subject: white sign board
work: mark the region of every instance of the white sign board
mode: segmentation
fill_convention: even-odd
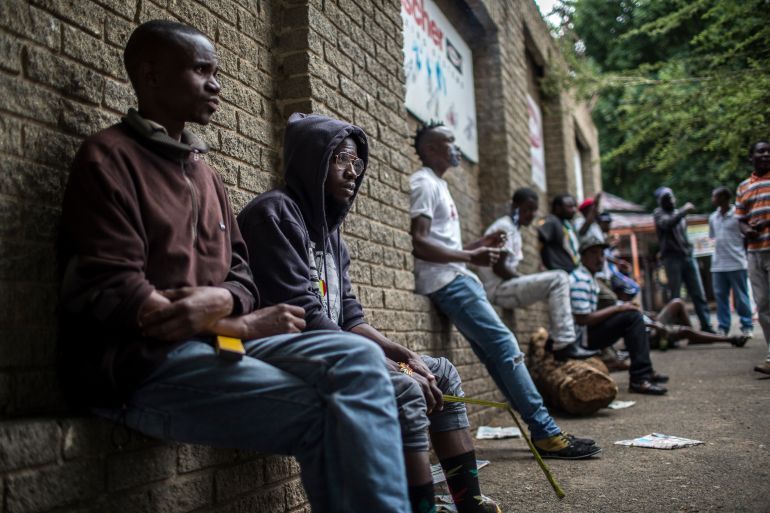
[[[531,159],[532,182],[542,191],[546,190],[545,158],[542,116],[541,109],[534,99],[527,93],[527,103],[529,123],[529,132]]]
[[[457,145],[469,161],[478,162],[477,131],[472,56],[470,48],[432,0],[401,0],[401,13],[404,25],[404,62],[406,81],[406,109],[422,122],[441,121],[454,132]]]

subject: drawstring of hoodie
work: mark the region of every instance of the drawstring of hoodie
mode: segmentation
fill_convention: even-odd
[[[330,293],[328,275],[328,268],[326,260],[326,253],[328,245],[328,229],[325,218],[324,218],[322,234],[323,240],[322,258],[324,279],[324,292],[327,309],[326,313],[328,318],[333,321],[330,300]]]
[[[341,245],[341,236],[339,226],[337,229],[337,246],[336,250],[337,262],[338,284],[340,297],[340,318],[339,325],[344,327],[344,309],[342,303],[342,297],[344,293],[343,286],[342,274],[341,265],[341,253],[340,249]]]

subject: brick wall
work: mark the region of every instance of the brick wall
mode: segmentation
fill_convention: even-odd
[[[121,49],[134,26],[152,18],[172,18],[197,26],[216,43],[222,64],[222,108],[208,127],[193,128],[212,145],[211,161],[223,177],[237,211],[253,196],[280,183],[281,138],[286,117],[293,111],[325,113],[352,121],[366,129],[371,141],[371,163],[357,203],[344,228],[353,259],[352,278],[370,322],[401,343],[420,351],[448,355],[461,370],[467,394],[492,399],[502,398],[462,337],[433,309],[427,299],[414,294],[408,208],[408,176],[419,165],[410,142],[416,123],[404,109],[400,4],[399,0],[4,0],[0,2],[0,366],[0,513],[41,512],[303,511],[307,509],[293,459],[154,441],[96,419],[71,416],[62,401],[53,366],[57,281],[53,255],[61,197],[70,160],[83,137],[118,120],[134,100],[121,63]],[[460,212],[466,241],[481,235],[485,226],[505,211],[513,189],[531,183],[525,95],[528,87],[526,49],[553,60],[556,51],[531,0],[504,2],[493,0],[437,0],[447,15],[468,37],[474,53],[480,158],[477,165],[465,164],[447,177]],[[586,166],[586,192],[599,188],[598,143],[587,111],[562,95],[550,113],[547,151],[549,195],[569,188],[576,126],[589,148],[593,166]],[[539,305],[517,313],[520,339],[548,319]],[[534,233],[525,233],[525,272],[538,270]],[[473,422],[485,422],[493,412],[472,407]],[[506,320],[515,322],[512,312],[501,312]]]

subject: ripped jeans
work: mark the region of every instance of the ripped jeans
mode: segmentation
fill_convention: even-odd
[[[538,440],[558,434],[560,430],[544,406],[542,398],[531,378],[524,362],[524,356],[513,333],[503,323],[487,299],[485,292],[480,283],[468,276],[458,275],[451,283],[428,296],[443,314],[447,315],[457,328],[470,343],[472,348],[506,398],[527,424],[533,439]]]

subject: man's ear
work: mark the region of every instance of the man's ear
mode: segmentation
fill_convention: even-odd
[[[159,82],[155,67],[152,62],[146,60],[139,63],[137,70],[138,82],[143,88],[150,89],[154,89]]]

